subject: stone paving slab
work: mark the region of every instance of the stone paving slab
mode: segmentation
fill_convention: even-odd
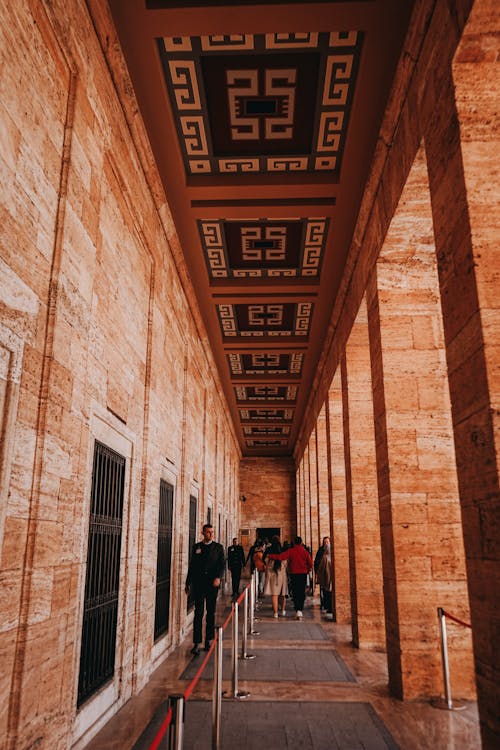
[[[256,622],[254,627],[259,632],[260,636],[256,637],[252,636],[247,637],[254,638],[253,643],[258,644],[258,639],[270,640],[311,641],[326,641],[330,639],[327,634],[319,624],[307,622],[300,622],[293,620],[288,621],[280,618],[278,621],[272,619],[264,621]]]
[[[278,681],[307,682],[316,681],[339,682],[355,682],[354,678],[337,652],[333,650],[289,649],[279,649],[267,648],[259,650],[255,642],[248,651],[256,655],[256,659],[247,661],[239,659],[238,666],[239,681]],[[179,679],[191,680],[196,674],[203,659],[203,650],[198,657],[194,657],[181,675]],[[224,650],[223,659],[223,679],[231,679],[232,669],[231,654],[229,650]],[[202,674],[201,679],[213,679],[213,653]]]
[[[364,702],[259,702],[250,701],[222,701],[220,750],[233,750],[238,747],[247,750],[368,750],[399,750],[399,747],[371,705]],[[211,701],[191,701],[186,704],[184,731],[184,747],[190,750],[211,750]],[[134,746],[133,750],[147,750],[167,712],[165,703],[158,710],[149,726]],[[166,750],[167,744],[163,741],[159,750]]]

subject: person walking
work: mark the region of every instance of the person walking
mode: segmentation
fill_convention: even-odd
[[[266,569],[266,565],[263,558],[264,554],[264,545],[260,540],[255,549],[252,560],[254,569],[258,572],[258,591],[259,597],[263,594],[264,586],[264,577]]]
[[[287,593],[287,562],[278,560],[266,560],[270,553],[278,554],[282,552],[280,540],[278,536],[274,536],[269,548],[264,554],[264,561],[267,562],[265,577],[264,595],[270,595],[272,603],[273,617],[277,620],[279,615],[278,608],[281,612],[282,616],[286,615],[285,604],[285,600]]]
[[[325,551],[327,544],[329,548],[330,543],[330,539],[328,536],[324,536],[322,541],[322,545],[318,549],[314,561],[314,569],[317,580],[320,586],[320,607],[321,611],[326,611],[325,601],[324,590],[319,582],[318,575],[318,570]]]
[[[192,550],[185,585],[186,594],[193,593],[195,605],[195,611],[193,625],[193,647],[190,652],[196,656],[201,652],[199,646],[202,641],[202,625],[205,606],[206,606],[205,650],[209,650],[215,631],[215,612],[217,598],[221,581],[225,568],[224,547],[220,544],[213,541],[213,528],[211,524],[205,524],[202,530],[203,540],[195,544]]]
[[[320,593],[322,597],[322,608],[326,615],[327,619],[333,619],[332,604],[332,591],[333,583],[332,568],[331,547],[329,537],[324,538],[324,548],[323,553],[319,562],[316,574],[318,583],[320,586]]]
[[[288,560],[289,567],[292,597],[297,619],[302,621],[305,596],[305,591],[307,576],[311,570],[313,565],[311,556],[302,543],[301,537],[295,537],[293,546],[287,550],[278,554],[272,553],[267,554],[270,560]]]
[[[233,600],[238,599],[240,581],[243,568],[245,564],[245,554],[242,546],[238,544],[236,536],[232,541],[232,545],[229,546],[227,552],[227,565],[231,573],[232,593]]]

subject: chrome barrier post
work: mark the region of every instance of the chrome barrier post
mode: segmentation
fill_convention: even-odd
[[[243,620],[242,643],[242,648],[241,659],[254,659],[256,655],[248,654],[247,651],[247,639],[249,626],[248,621],[248,608],[249,588],[247,587],[244,593],[244,611]]]
[[[172,711],[172,720],[169,727],[168,742],[168,746],[169,750],[183,750],[184,714],[184,695],[169,695],[168,700],[168,704]]]
[[[250,588],[250,607],[249,630],[249,635],[259,635],[259,632],[254,630],[255,614],[255,593],[254,576],[251,581]]]
[[[212,750],[219,750],[220,744],[221,705],[222,703],[222,668],[223,646],[223,628],[219,626],[215,628],[217,640],[215,645],[214,664],[213,696],[212,701]]]
[[[236,600],[233,607],[232,636],[232,699],[242,699],[249,696],[249,692],[245,691],[238,691],[238,640],[239,618],[239,605]]]
[[[254,573],[254,579],[255,597],[254,595],[255,608],[257,611],[260,607],[259,596],[259,573],[255,568]]]
[[[459,701],[453,702],[451,695],[451,689],[448,650],[446,622],[444,608],[438,607],[437,609],[440,632],[440,641],[443,670],[443,675],[445,696],[444,700],[441,698],[430,702],[434,707],[449,710],[461,710],[465,708],[465,705]]]

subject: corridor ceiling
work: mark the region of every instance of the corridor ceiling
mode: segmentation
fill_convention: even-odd
[[[139,106],[144,121],[244,455],[291,455],[304,416],[343,271],[379,130],[408,23],[412,0],[381,0],[313,2],[209,2],[153,0],[110,0],[110,5]]]

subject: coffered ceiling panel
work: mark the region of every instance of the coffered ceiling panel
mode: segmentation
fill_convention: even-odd
[[[376,0],[267,3],[141,0],[109,0],[135,92],[212,347],[243,455],[291,455],[304,414],[347,256],[363,190],[412,5],[412,0]]]

